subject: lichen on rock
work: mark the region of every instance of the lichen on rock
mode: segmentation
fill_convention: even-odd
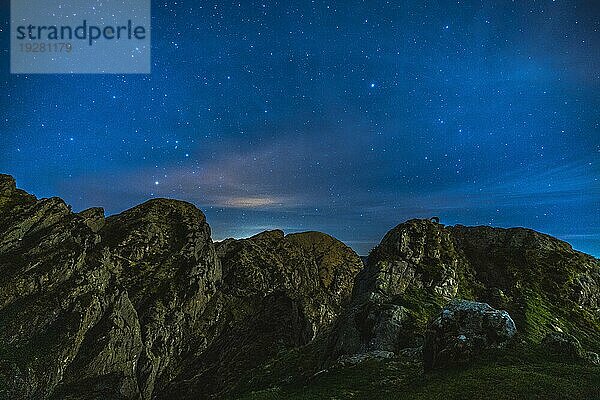
[[[425,370],[451,366],[469,361],[488,350],[506,347],[516,334],[517,330],[514,322],[506,311],[496,310],[484,303],[460,300],[454,300],[447,306],[442,311],[429,325],[426,335],[423,350],[424,364]]]

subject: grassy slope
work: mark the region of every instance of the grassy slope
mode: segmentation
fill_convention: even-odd
[[[245,400],[290,399],[306,400],[339,399],[436,399],[444,400],[461,399],[580,399],[590,400],[600,399],[600,367],[572,362],[551,361],[536,350],[528,350],[524,347],[497,354],[492,354],[468,366],[424,375],[421,363],[400,359],[377,361],[370,361],[351,367],[333,369],[306,380],[281,384],[281,379],[286,375],[295,375],[293,357],[286,358],[291,369],[287,371],[278,368],[286,368],[286,362],[281,360],[271,365],[269,370],[255,371],[253,386],[267,388],[262,390],[243,389],[231,398]]]

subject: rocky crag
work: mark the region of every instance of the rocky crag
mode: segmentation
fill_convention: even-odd
[[[155,199],[107,219],[99,207],[75,214],[60,198],[39,199],[18,189],[12,176],[0,176],[0,399],[157,399],[248,398],[331,398],[345,394],[360,379],[350,376],[354,371],[366,377],[372,368],[386,383],[365,391],[365,398],[384,398],[409,379],[420,382],[410,390],[426,386],[433,375],[443,382],[449,367],[478,372],[485,360],[505,360],[510,371],[522,371],[512,355],[528,355],[518,363],[537,363],[537,378],[541,371],[564,376],[563,365],[592,382],[600,381],[598,354],[600,350],[600,260],[573,250],[567,243],[524,228],[502,229],[486,227],[443,226],[436,220],[410,220],[392,229],[364,261],[340,241],[318,232],[285,235],[282,231],[268,231],[250,238],[213,243],[204,214],[192,205],[181,201]],[[556,395],[598,397],[593,386],[578,385],[581,392],[552,389]],[[469,390],[474,393],[487,382],[484,375]],[[316,397],[304,397],[307,390],[317,390]],[[393,379],[386,375],[393,365]]]

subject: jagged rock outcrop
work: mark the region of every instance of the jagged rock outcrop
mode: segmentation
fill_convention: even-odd
[[[455,311],[452,319],[440,318],[441,331],[426,328],[456,298],[485,302],[497,309],[506,310],[518,328],[519,343],[539,344],[550,331],[568,332],[581,347],[597,352],[600,341],[600,262],[551,237],[526,229],[499,229],[487,227],[444,226],[437,220],[410,220],[393,228],[373,251],[365,264],[351,249],[330,236],[316,232],[285,235],[282,231],[267,231],[247,239],[213,243],[205,216],[195,206],[181,201],[155,199],[114,216],[106,217],[101,207],[74,213],[60,198],[38,199],[16,188],[14,178],[0,174],[0,399],[194,399],[226,397],[233,388],[255,382],[247,376],[280,356],[300,349],[310,353],[302,374],[309,376],[332,365],[340,366],[404,355],[413,360],[429,355],[452,354],[451,360],[463,358],[457,337],[464,335],[473,353],[505,343],[499,337],[474,329],[482,325],[499,332],[510,323],[493,324],[495,311],[478,309],[478,313]],[[547,338],[545,347],[553,348]]]
[[[264,296],[278,292],[285,292],[300,302],[302,311],[307,318],[309,334],[311,338],[315,336],[325,327],[330,325],[350,296],[355,276],[363,267],[360,259],[352,250],[334,238],[318,232],[309,232],[284,236],[283,231],[269,231],[244,240],[229,240],[217,245],[225,277],[223,291],[231,295],[246,298],[257,295]]]
[[[404,348],[416,348],[422,344],[428,323],[453,299],[460,298],[485,302],[494,307],[505,309],[515,321],[525,341],[539,343],[547,333],[562,327],[591,344],[600,341],[598,304],[600,260],[573,250],[567,243],[531,230],[520,228],[505,229],[486,227],[444,226],[437,221],[427,220],[410,220],[392,229],[370,255],[366,267],[358,276],[351,305],[337,323],[329,344],[330,362],[342,355],[374,351],[402,352]]]
[[[204,215],[193,204],[160,198],[106,219],[101,208],[93,208],[76,214],[60,199],[38,199],[16,188],[14,179],[0,174],[0,269],[4,275],[0,285],[0,398],[116,398],[139,399],[208,396],[227,389],[246,371],[281,350],[306,344],[331,325],[349,299],[354,278],[362,267],[361,260],[351,249],[329,236],[314,232],[284,236],[281,231],[267,232],[246,240],[229,240],[214,246]]]
[[[116,284],[127,291],[127,295],[136,310],[141,329],[142,350],[137,359],[137,379],[144,398],[150,398],[157,384],[159,388],[169,382],[183,355],[188,353],[192,340],[197,347],[197,339],[194,332],[200,322],[202,314],[221,282],[221,268],[210,235],[210,229],[203,214],[191,204],[172,200],[156,199],[143,204],[116,216],[108,218],[100,233],[102,238],[102,262],[110,268]]]
[[[467,262],[455,248],[450,231],[438,223],[427,220],[412,220],[398,226],[386,234],[379,245],[374,249],[369,256],[367,268],[362,272],[357,289],[359,293],[372,293],[390,297],[404,294],[407,289],[424,289],[447,300],[456,296],[458,289],[459,273],[467,268]]]
[[[85,282],[84,277],[91,273],[87,260],[88,252],[101,240],[77,216],[73,215],[62,200],[55,198],[39,200],[17,189],[13,178],[0,174],[0,269],[2,273],[0,288],[0,398],[47,398],[63,379],[67,367],[75,357],[83,340],[83,333],[98,319],[103,305],[98,299],[98,294],[106,290],[105,271],[100,271]]]
[[[424,366],[426,370],[450,366],[463,363],[491,349],[505,348],[517,332],[515,324],[507,312],[493,309],[489,304],[460,300],[454,300],[429,324],[423,348]]]
[[[421,346],[427,321],[441,306],[457,295],[459,288],[459,281],[467,274],[471,273],[469,263],[455,247],[451,232],[437,222],[429,220],[410,220],[389,231],[369,256],[366,268],[359,275],[354,289],[352,305],[339,320],[330,343],[331,359],[334,360],[341,355],[373,351],[383,351],[398,352],[405,348],[413,348]]]
[[[36,199],[16,189],[11,178],[2,175],[0,201],[0,265],[3,275],[0,286],[1,381],[0,398],[80,398],[84,393],[91,398],[150,398],[156,387],[170,380],[170,374],[192,339],[194,328],[206,304],[214,294],[221,279],[221,269],[210,236],[210,231],[202,213],[190,204],[169,200],[154,200],[106,220],[99,208],[74,215],[61,199]]]
[[[220,311],[213,316],[219,327],[213,343],[205,353],[193,355],[164,396],[165,400],[174,395],[180,398],[196,398],[199,393],[223,391],[227,386],[233,386],[241,374],[274,356],[277,352],[307,344],[331,325],[344,306],[349,300],[355,275],[362,269],[362,261],[352,250],[337,240],[325,234],[314,232],[285,235],[281,230],[275,230],[261,233],[248,239],[238,240],[230,239],[217,244],[217,250],[223,269],[223,283],[218,301],[212,306]]]

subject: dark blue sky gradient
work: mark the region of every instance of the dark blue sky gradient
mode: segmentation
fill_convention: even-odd
[[[99,205],[114,214],[152,197],[171,197],[191,201],[206,212],[215,239],[250,235],[277,226],[288,232],[318,230],[330,233],[364,254],[392,227],[408,218],[438,215],[444,224],[490,224],[494,226],[525,226],[560,237],[580,250],[600,256],[600,3],[593,1],[329,1],[201,2],[188,0],[153,4],[153,73],[149,75],[9,75],[9,1],[1,0],[0,51],[0,171],[16,176],[19,186],[41,197],[60,195],[77,210]]]

